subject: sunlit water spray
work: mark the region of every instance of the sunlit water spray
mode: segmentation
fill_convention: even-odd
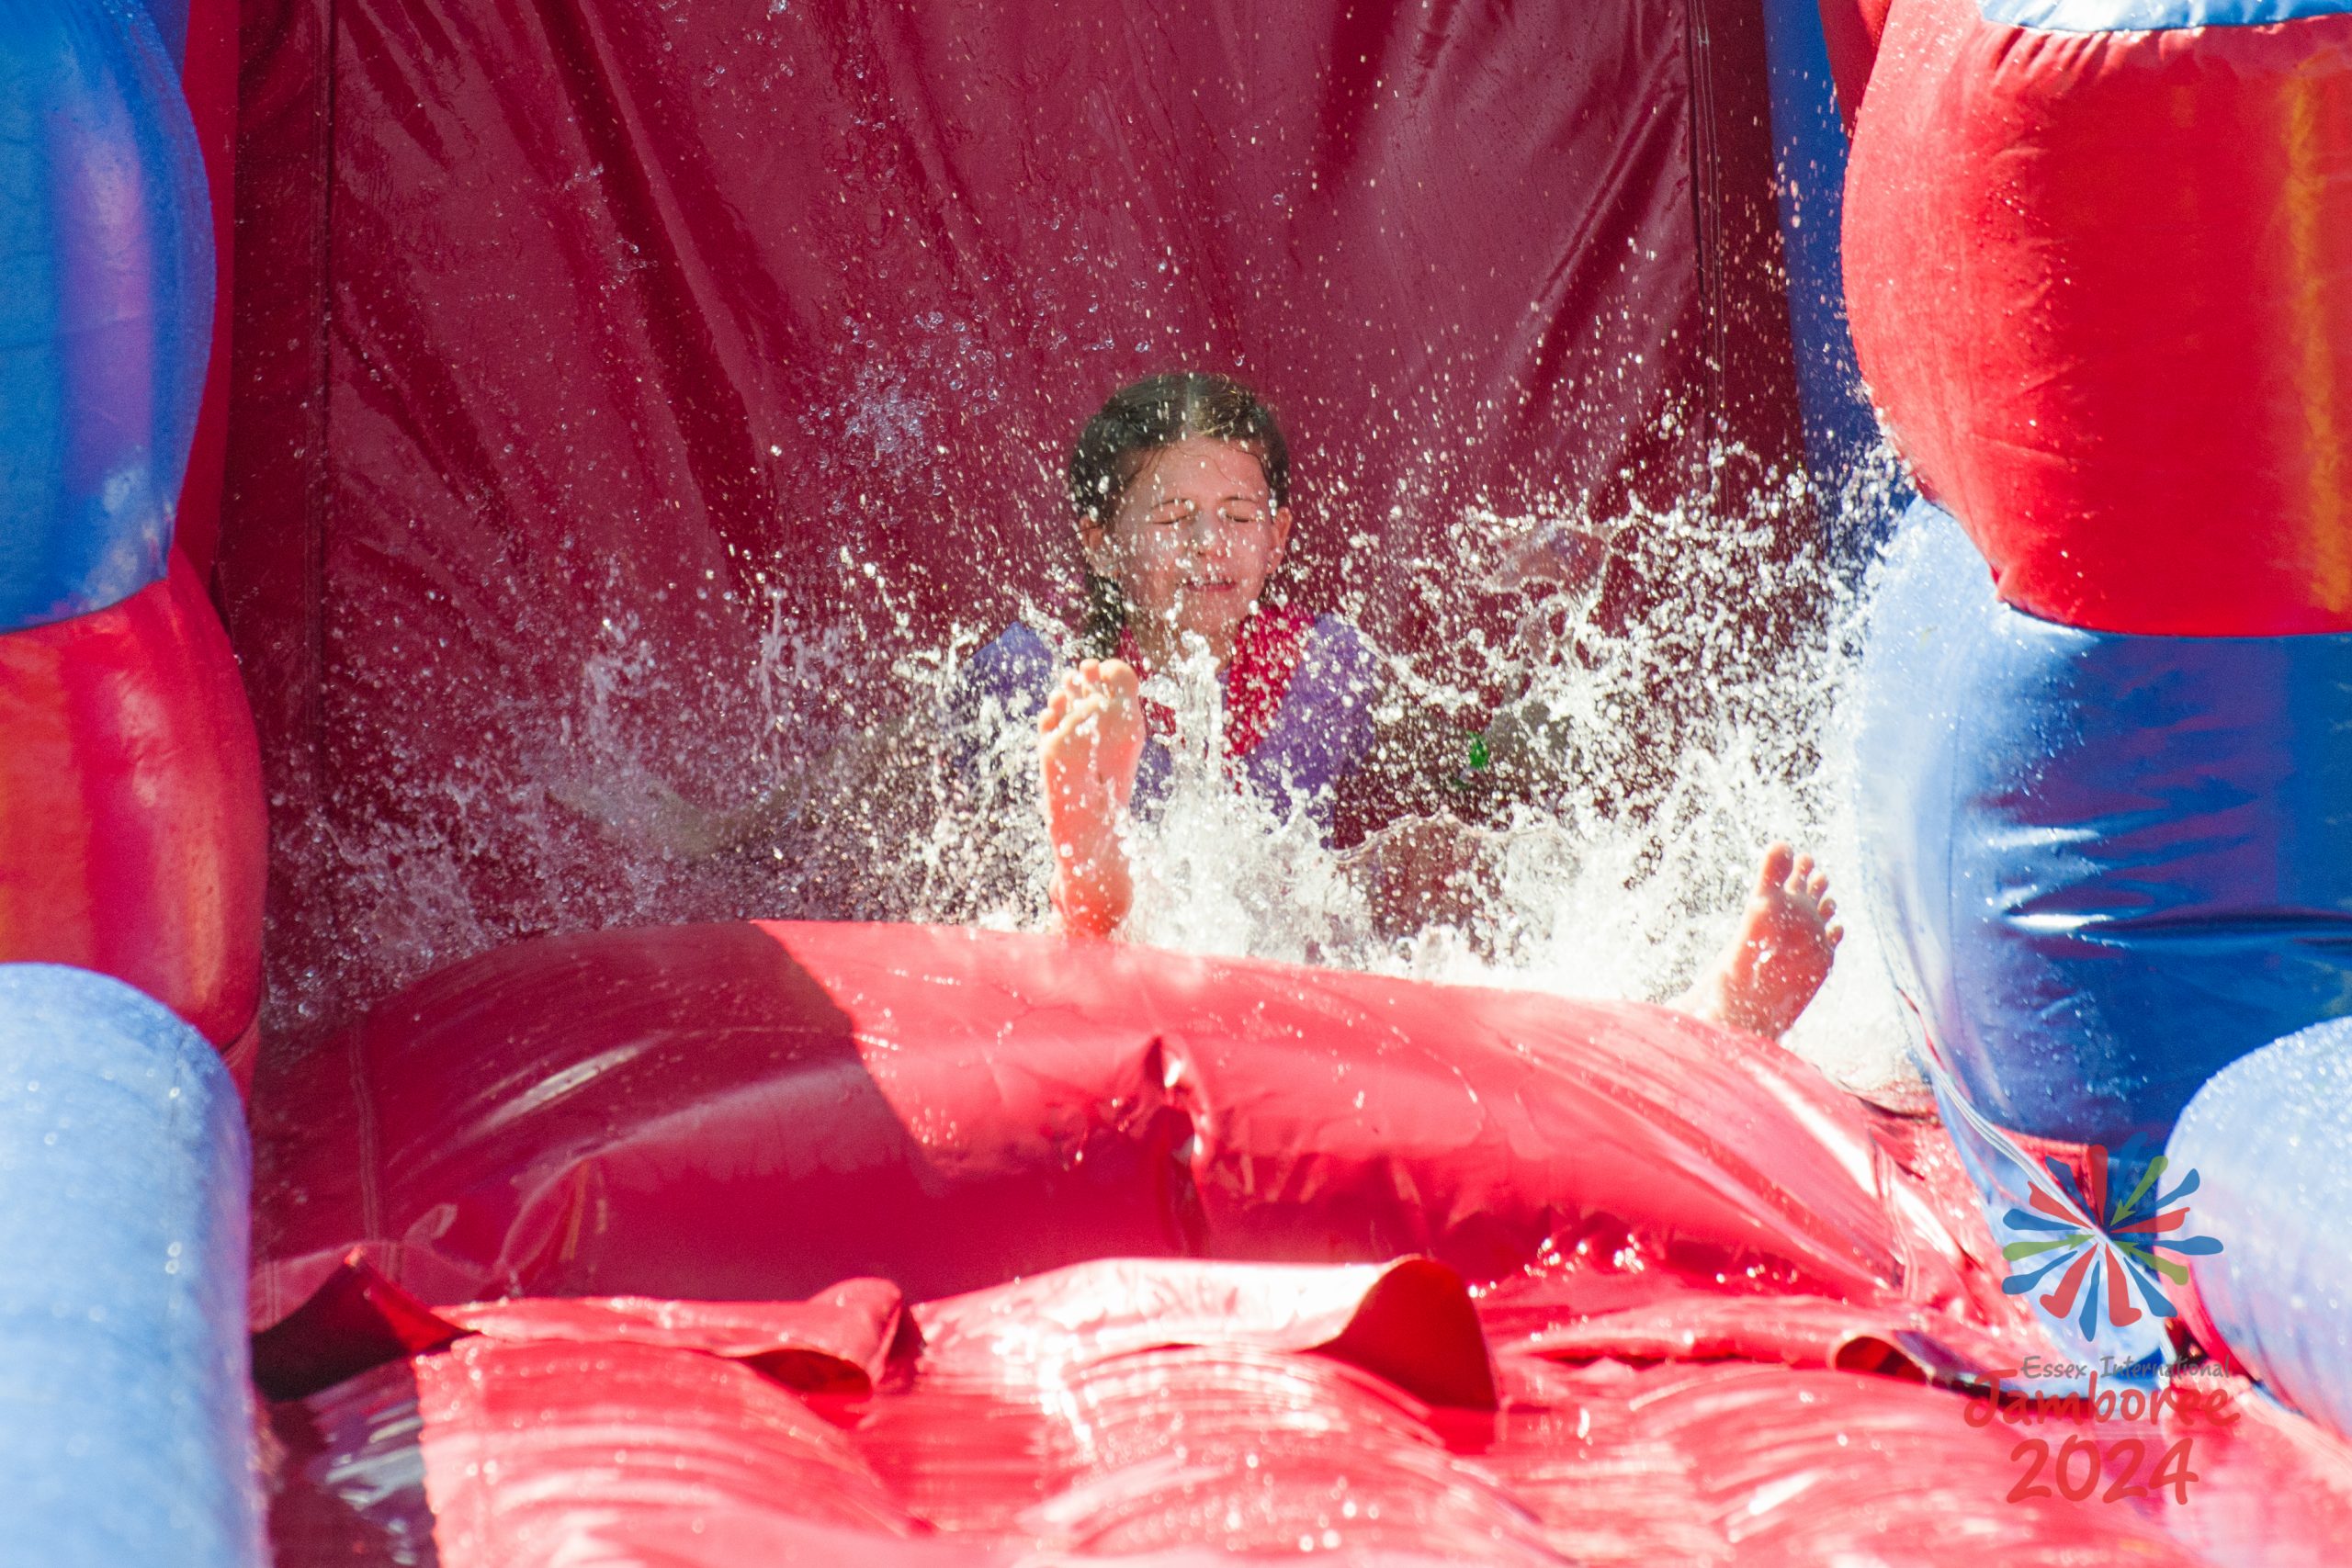
[[[1135,940],[1190,951],[1362,967],[1373,961],[1371,919],[1363,886],[1324,843],[1320,830],[1300,801],[1282,808],[1238,784],[1227,762],[1220,688],[1214,665],[1203,649],[1178,667],[1146,682],[1145,698],[1162,703],[1174,714],[1170,787],[1158,811],[1130,818],[1126,838],[1137,875],[1136,903],[1127,926]]]
[[[1399,938],[1377,939],[1364,893],[1382,856],[1416,824],[1388,829],[1351,853],[1330,853],[1299,812],[1283,817],[1232,789],[1207,722],[1209,680],[1193,671],[1180,714],[1179,768],[1165,812],[1134,835],[1143,879],[1131,930],[1137,940],[1191,950],[1306,961],[1442,981],[1523,987],[1583,997],[1666,1000],[1680,993],[1728,941],[1765,846],[1781,838],[1818,855],[1842,896],[1849,931],[1831,980],[1788,1043],[1849,1086],[1879,1089],[1907,1077],[1899,1006],[1862,908],[1849,732],[1861,600],[1815,562],[1759,567],[1773,534],[1764,514],[1727,527],[1724,519],[1678,512],[1596,525],[1585,520],[1471,518],[1463,554],[1491,588],[1520,587],[1527,558],[1495,545],[1548,532],[1586,551],[1628,550],[1637,571],[1670,563],[1688,591],[1668,593],[1622,632],[1594,624],[1591,572],[1539,583],[1512,635],[1482,651],[1484,685],[1521,692],[1489,729],[1497,766],[1519,765],[1541,782],[1497,824],[1470,830],[1481,866],[1467,912]],[[1808,597],[1818,609],[1786,643],[1724,584],[1727,576],[1769,598]],[[1400,658],[1389,661],[1394,700],[1439,707],[1460,702]]]
[[[1861,908],[1849,721],[1862,600],[1816,557],[1775,554],[1792,490],[1768,494],[1742,517],[1683,509],[1617,518],[1464,516],[1445,568],[1419,577],[1427,624],[1449,627],[1445,671],[1388,649],[1386,704],[1487,724],[1494,767],[1534,781],[1473,830],[1480,870],[1454,915],[1383,936],[1368,891],[1412,821],[1335,852],[1303,809],[1280,809],[1238,789],[1224,760],[1216,682],[1205,664],[1156,674],[1150,694],[1177,713],[1171,785],[1158,813],[1128,825],[1139,896],[1126,935],[1159,946],[1590,997],[1671,999],[1726,942],[1764,846],[1783,838],[1816,854],[1832,876],[1849,931],[1829,983],[1788,1042],[1843,1082],[1867,1089],[1905,1079],[1901,1010]],[[773,596],[746,695],[767,718],[733,758],[707,761],[694,787],[672,757],[639,754],[611,716],[671,676],[620,619],[583,662],[579,701],[537,765],[551,908],[582,856],[558,819],[591,818],[627,865],[560,923],[570,927],[752,915],[929,920],[1044,930],[1050,857],[1038,806],[1035,730],[968,680],[969,659],[994,626],[918,645],[886,570],[847,554],[837,563],[844,598],[867,613],[811,626],[784,592]],[[472,951],[514,935],[466,925],[462,887],[416,875],[427,847],[403,844],[402,897],[383,908]],[[1645,607],[1605,627],[1594,611],[1595,567],[1612,555]],[[1490,637],[1458,613],[1465,591],[1519,604]],[[1055,615],[1025,612],[1049,640],[1067,637]]]
[[[1668,999],[1681,992],[1728,940],[1765,845],[1783,838],[1820,857],[1842,899],[1849,932],[1830,983],[1788,1042],[1845,1083],[1872,1089],[1906,1078],[1899,1007],[1862,909],[1848,720],[1862,601],[1816,558],[1775,559],[1776,512],[1794,492],[1770,495],[1740,519],[1679,510],[1615,519],[1464,517],[1458,540],[1460,573],[1423,583],[1437,625],[1461,585],[1523,595],[1517,621],[1500,638],[1468,637],[1475,678],[1433,677],[1403,655],[1386,657],[1389,705],[1483,716],[1474,689],[1516,693],[1490,730],[1496,764],[1538,781],[1505,815],[1468,831],[1479,867],[1466,909],[1403,935],[1381,936],[1367,891],[1411,821],[1344,852],[1330,850],[1304,809],[1281,809],[1238,787],[1224,756],[1216,680],[1205,660],[1154,675],[1147,694],[1176,713],[1171,784],[1158,810],[1128,824],[1138,899],[1125,935],[1151,945],[1580,996]],[[823,843],[864,867],[872,916],[1044,929],[1050,859],[1037,807],[1035,732],[967,687],[965,664],[987,628],[897,659],[898,684],[924,713],[844,728],[865,761],[805,767],[786,784],[807,796],[805,817],[775,851],[780,873]],[[1612,553],[1641,581],[1664,586],[1622,630],[1604,630],[1592,616],[1599,565]],[[807,649],[772,637],[760,675],[781,694],[808,676],[782,671]],[[1033,611],[1035,625],[1059,636],[1052,616]]]

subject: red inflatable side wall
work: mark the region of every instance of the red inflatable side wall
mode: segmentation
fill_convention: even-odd
[[[1843,121],[1850,136],[1874,65],[1877,52],[1885,29],[1890,0],[1820,0],[1819,9],[1826,50]]]
[[[264,875],[263,806],[254,737],[231,650],[191,565],[175,550],[166,580],[103,610],[0,637],[0,833],[10,852],[0,863],[0,948],[10,960],[73,964],[118,976],[164,1002],[219,1046],[232,1047],[254,1021],[259,1000]],[[251,1072],[250,1039],[232,1062],[243,1077]]]
[[[1605,6],[1197,6],[731,0],[667,8],[608,0],[469,10],[401,0],[256,0],[244,10],[234,422],[220,588],[254,694],[275,800],[275,979],[291,1028],[324,1027],[431,964],[526,931],[726,910],[727,895],[647,905],[598,846],[572,843],[537,790],[558,758],[582,766],[591,716],[607,750],[657,758],[688,794],[741,800],[756,783],[745,761],[771,718],[750,677],[774,604],[786,642],[841,638],[831,656],[869,670],[875,627],[997,626],[1023,597],[1058,594],[1077,566],[1053,471],[1083,415],[1125,378],[1182,363],[1239,370],[1273,398],[1295,434],[1305,593],[1324,602],[1349,587],[1376,635],[1411,646],[1444,579],[1461,507],[1586,498],[1603,514],[1718,486],[1710,447],[1736,441],[1770,468],[1798,451],[1767,135],[1759,14],[1746,0],[1633,0]]]

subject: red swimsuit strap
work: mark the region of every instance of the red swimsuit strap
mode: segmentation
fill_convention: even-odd
[[[1302,660],[1314,616],[1291,608],[1260,607],[1243,623],[1225,678],[1226,696],[1225,733],[1227,755],[1235,760],[1248,755],[1264,740]],[[1174,730],[1174,714],[1166,705],[1146,697],[1145,707],[1150,732],[1164,737]],[[1148,676],[1130,629],[1122,633],[1117,656]]]

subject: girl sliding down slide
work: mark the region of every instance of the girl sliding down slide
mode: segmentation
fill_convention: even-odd
[[[1291,534],[1287,448],[1271,410],[1241,385],[1222,377],[1183,373],[1153,378],[1116,392],[1083,430],[1068,475],[1090,574],[1086,656],[1053,687],[1038,719],[1042,791],[1055,861],[1050,897],[1065,931],[1104,937],[1117,929],[1133,903],[1133,876],[1120,830],[1143,776],[1156,784],[1167,771],[1157,736],[1168,724],[1143,692],[1144,674],[1190,659],[1213,661],[1225,694],[1225,745],[1232,773],[1250,786],[1301,805],[1328,829],[1332,795],[1377,762],[1384,750],[1373,722],[1374,661],[1359,633],[1332,615],[1316,620],[1260,602]],[[1841,934],[1825,874],[1781,843],[1768,850],[1739,928],[1726,950],[1677,1004],[1699,1015],[1770,1037],[1784,1032],[1823,984]],[[1016,670],[1049,681],[1035,634],[1016,626],[976,659],[977,672],[1017,685]]]
[[[941,714],[907,716],[808,758],[797,777],[740,811],[707,812],[662,784],[648,803],[616,804],[596,789],[571,789],[558,797],[613,829],[649,824],[662,852],[695,859],[740,853],[764,862],[789,817],[820,811],[819,794],[921,811],[927,798],[895,772],[937,739],[923,728],[943,724],[966,773],[977,776],[979,736],[1035,719],[1052,865],[1050,901],[1065,931],[1107,937],[1127,918],[1135,890],[1123,822],[1158,811],[1170,789],[1175,715],[1151,694],[1149,673],[1213,670],[1227,776],[1283,814],[1304,818],[1328,845],[1351,843],[1340,864],[1362,882],[1374,926],[1387,938],[1470,916],[1482,879],[1480,835],[1452,818],[1465,732],[1407,702],[1383,702],[1383,662],[1361,631],[1338,615],[1308,616],[1267,592],[1291,536],[1288,448],[1271,408],[1229,378],[1184,372],[1153,377],[1117,391],[1082,429],[1067,472],[1086,566],[1084,621],[1068,639],[1017,621],[974,653]],[[1677,1006],[1767,1037],[1782,1033],[1822,986],[1841,934],[1825,875],[1783,844],[1768,850],[1737,933]]]

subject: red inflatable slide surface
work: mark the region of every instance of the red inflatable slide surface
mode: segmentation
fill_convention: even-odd
[[[2321,1562],[2352,1522],[2352,1464],[2339,1446],[2229,1379],[2199,1380],[2193,1404],[2030,1428],[1972,1394],[2048,1347],[2002,1274],[1939,1130],[1866,1109],[1780,1049],[1665,1011],[966,931],[880,926],[746,925],[618,931],[529,942],[452,968],[391,999],[325,1057],[308,1094],[263,1107],[254,1367],[273,1406],[279,1562],[388,1561],[429,1538],[443,1565],[545,1563],[593,1544],[625,1562],[987,1562],[1339,1551],[1357,1561],[1766,1562]],[[2079,1439],[2066,1494],[2032,1492],[2024,1441]]]

